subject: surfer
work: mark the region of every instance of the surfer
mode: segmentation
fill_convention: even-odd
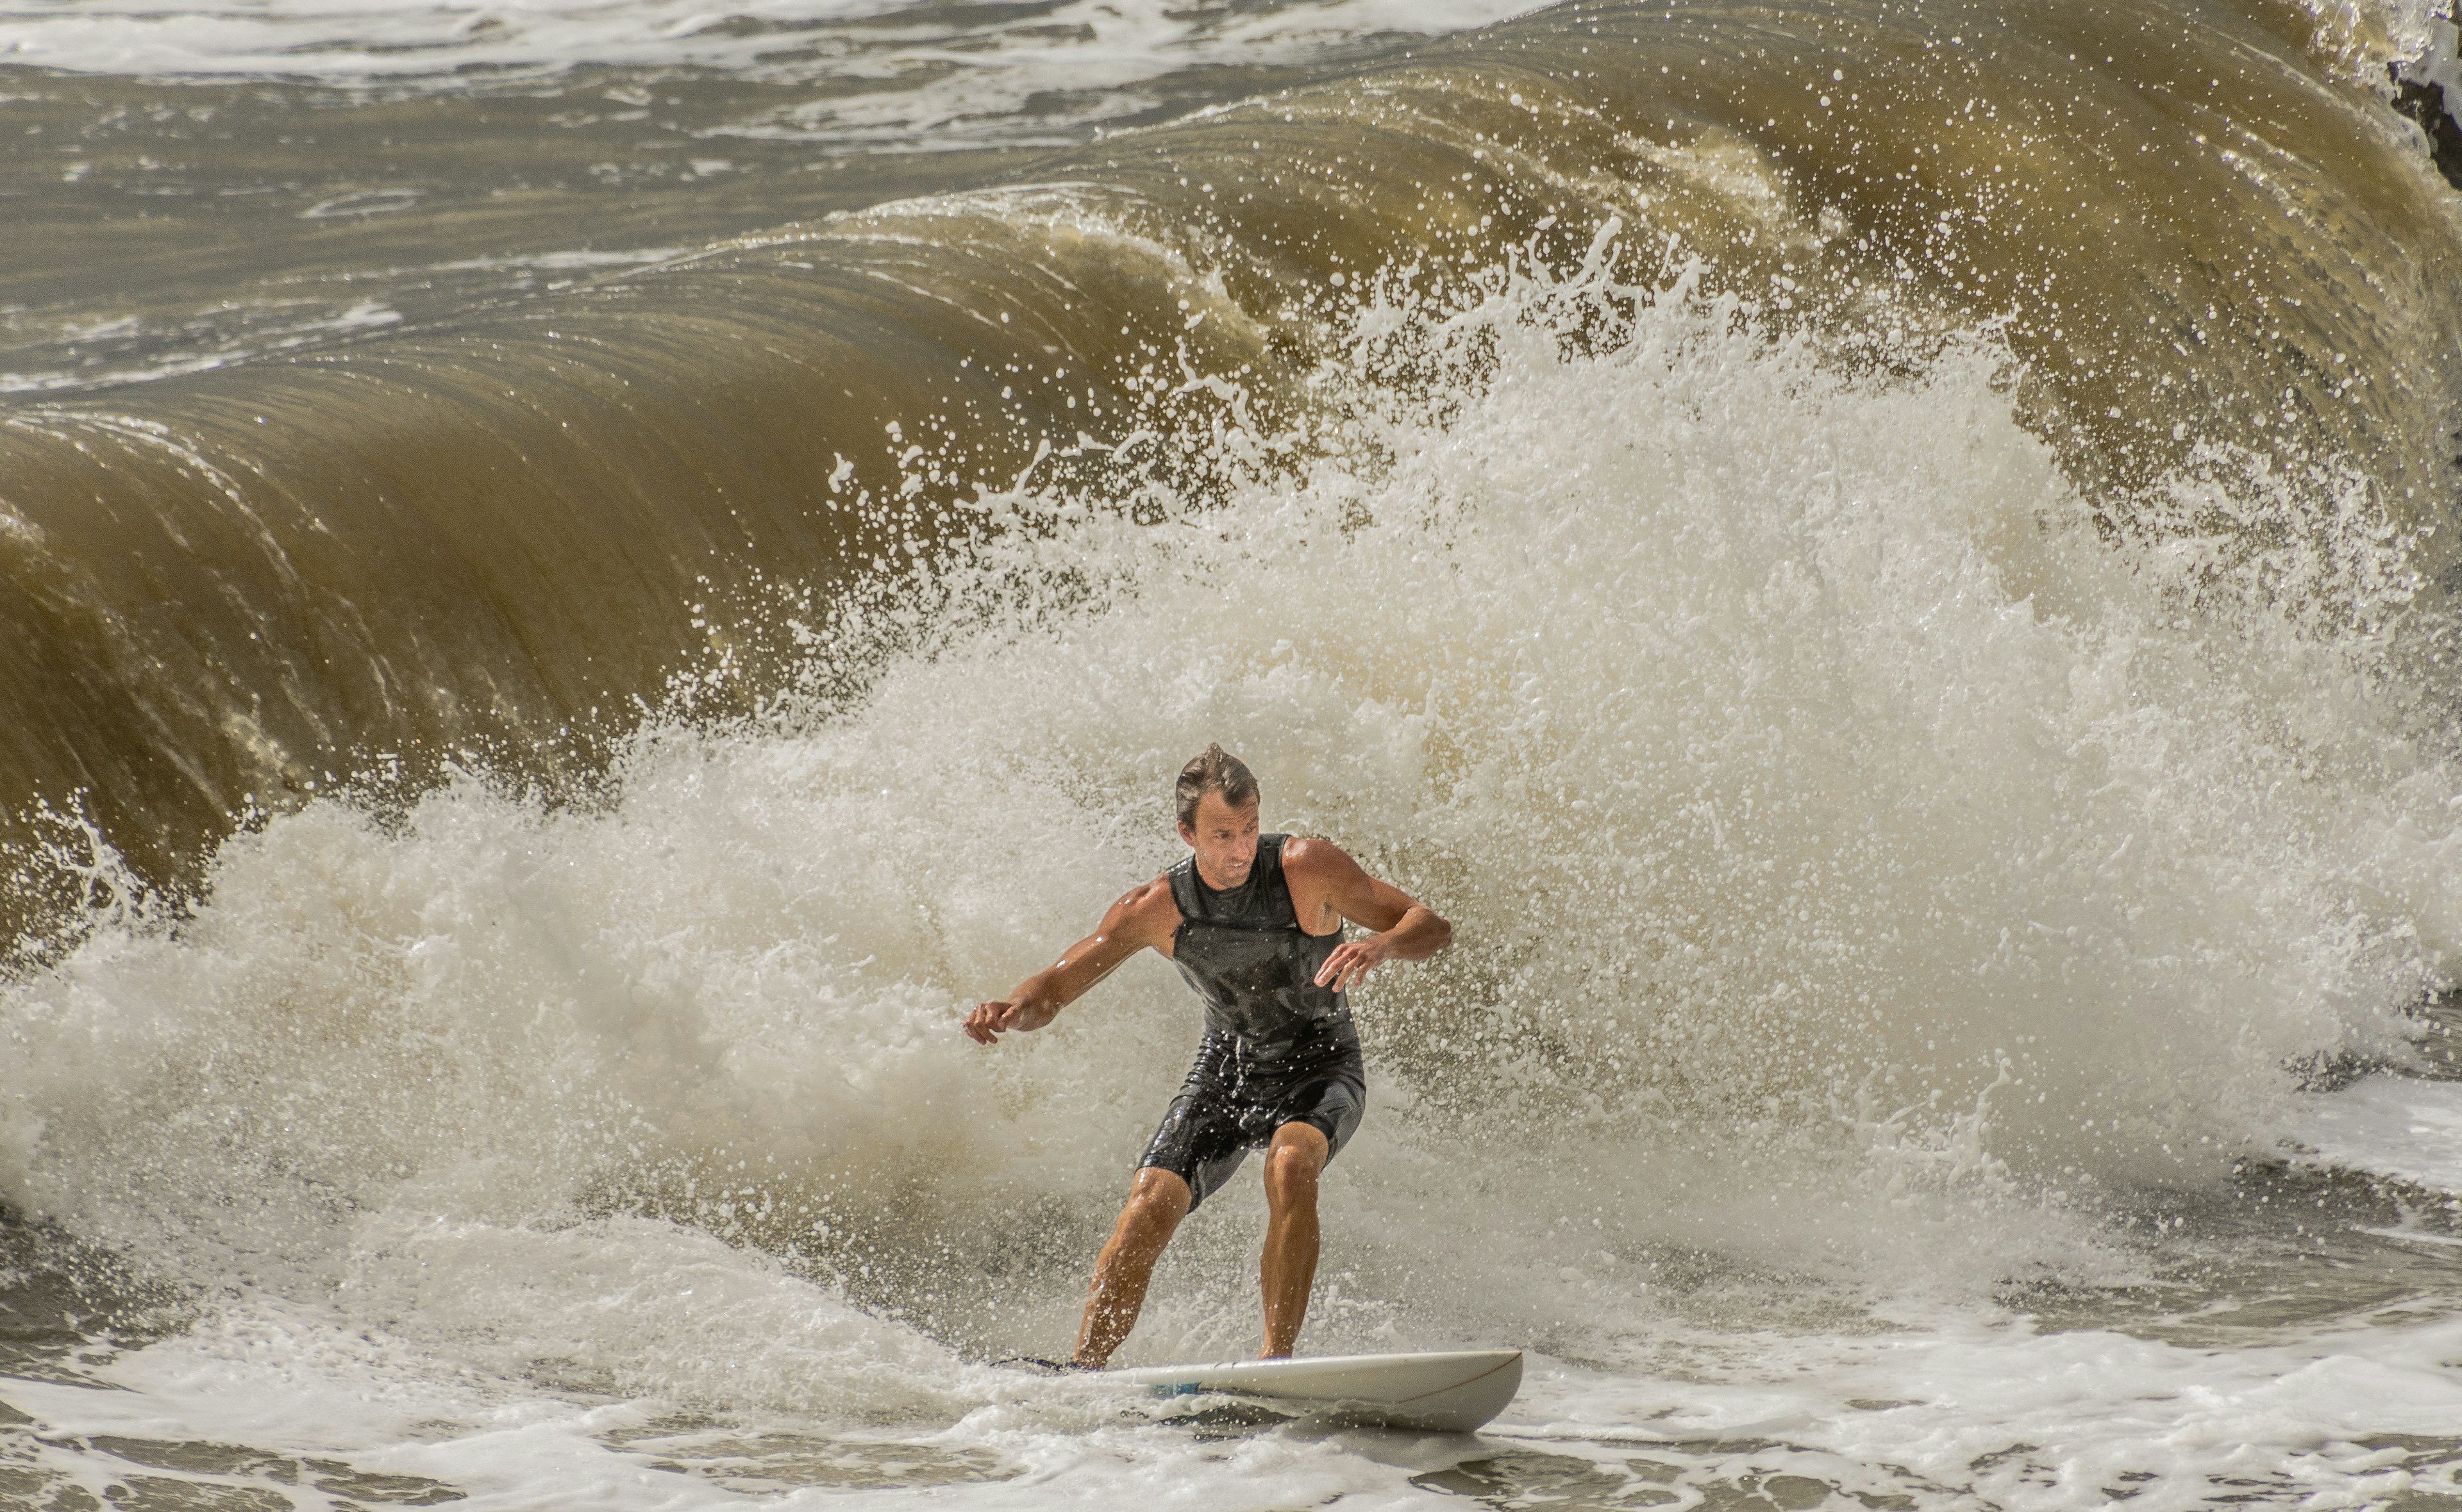
[[[1364,1109],[1364,1069],[1346,993],[1381,961],[1425,960],[1450,943],[1451,925],[1429,908],[1366,872],[1329,840],[1259,833],[1260,788],[1248,767],[1215,745],[1186,765],[1175,784],[1178,833],[1193,853],[1113,903],[1093,933],[1000,1000],[979,1004],[964,1019],[964,1032],[989,1046],[1005,1030],[1034,1030],[1143,948],[1172,959],[1204,1004],[1205,1029],[1193,1066],[1141,1159],[1127,1203],[1099,1257],[1071,1364],[1099,1370],[1132,1329],[1142,1307],[1154,1266],[1183,1218],[1221,1186],[1251,1149],[1263,1149],[1269,1220],[1260,1269],[1263,1309],[1263,1359],[1289,1356],[1306,1312],[1319,1252],[1318,1176],[1354,1133]],[[1346,920],[1374,933],[1345,940]]]

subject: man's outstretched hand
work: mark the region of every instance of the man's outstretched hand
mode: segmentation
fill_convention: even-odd
[[[1029,1031],[1047,1026],[1056,1015],[1059,1007],[1045,1001],[1021,999],[981,1003],[969,1012],[962,1025],[963,1032],[980,1044],[992,1046],[1003,1032],[1010,1030]]]

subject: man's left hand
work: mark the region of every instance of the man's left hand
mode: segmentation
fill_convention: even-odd
[[[1376,934],[1347,941],[1337,946],[1314,978],[1315,985],[1331,987],[1336,992],[1346,991],[1363,978],[1370,969],[1389,959],[1392,953],[1388,934]]]

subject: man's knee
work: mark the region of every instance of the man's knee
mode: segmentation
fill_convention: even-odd
[[[1174,1227],[1189,1211],[1192,1201],[1191,1189],[1183,1178],[1169,1170],[1149,1166],[1137,1171],[1123,1218],[1138,1228]]]
[[[1329,1143],[1322,1132],[1307,1124],[1294,1122],[1278,1131],[1266,1156],[1264,1175],[1269,1196],[1277,1200],[1312,1195],[1319,1176],[1329,1156]]]

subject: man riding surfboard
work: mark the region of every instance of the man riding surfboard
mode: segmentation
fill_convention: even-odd
[[[1071,1364],[1100,1369],[1135,1325],[1155,1264],[1183,1218],[1226,1181],[1250,1149],[1263,1149],[1269,1220],[1261,1264],[1264,1359],[1289,1356],[1305,1315],[1318,1257],[1317,1177],[1354,1132],[1364,1109],[1365,1075],[1346,992],[1381,961],[1425,960],[1450,943],[1452,926],[1426,906],[1367,873],[1329,840],[1259,833],[1259,788],[1248,767],[1215,745],[1184,767],[1175,787],[1179,835],[1193,853],[1112,904],[1094,932],[1001,1000],[978,1004],[962,1025],[969,1037],[991,1046],[1004,1030],[1036,1030],[1141,948],[1171,958],[1205,1004],[1205,1030],[1194,1065],[1139,1163],[1129,1199],[1098,1260]],[[1374,933],[1346,941],[1346,920]]]

